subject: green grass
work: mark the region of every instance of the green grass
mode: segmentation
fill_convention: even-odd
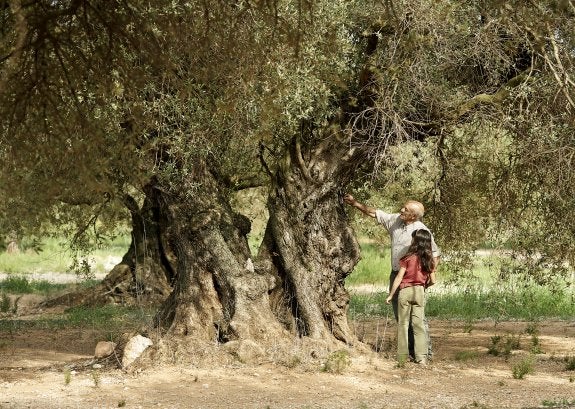
[[[16,332],[27,329],[50,329],[73,328],[89,328],[95,330],[104,331],[112,333],[117,332],[127,332],[131,330],[137,330],[150,323],[155,310],[138,307],[125,307],[110,305],[112,306],[92,307],[82,307],[69,309],[63,314],[59,316],[34,320],[0,319],[0,331],[12,332]]]
[[[346,278],[346,285],[377,284],[387,285],[391,266],[390,251],[388,247],[384,249],[381,245],[375,244],[365,243],[361,245],[361,259],[355,267],[353,272]]]
[[[426,314],[431,317],[461,319],[467,320],[489,318],[502,320],[511,319],[518,319],[532,321],[544,318],[571,319],[575,314],[575,304],[573,300],[574,293],[555,293],[546,288],[534,286],[517,288],[502,286],[483,291],[476,292],[454,291],[437,293],[431,292],[428,296],[426,307]]]
[[[351,318],[362,317],[369,317],[390,316],[393,320],[393,315],[392,306],[385,303],[387,292],[378,292],[380,293],[364,294],[352,294],[349,307],[349,314]]]
[[[68,285],[54,283],[44,280],[29,280],[24,276],[9,276],[5,279],[0,281],[0,292],[3,292],[15,294],[29,294],[34,293],[47,294],[65,289]]]
[[[73,259],[64,241],[60,239],[49,238],[42,241],[41,247],[41,251],[37,252],[33,250],[24,250],[15,254],[9,254],[5,252],[0,253],[0,272],[12,274],[44,273],[49,272],[58,272],[62,273],[68,271],[72,263]],[[105,269],[103,262],[110,257],[122,257],[129,246],[130,242],[130,235],[123,235],[115,238],[100,248],[95,250],[89,255],[89,259],[94,263],[93,270],[99,272]]]
[[[427,297],[426,316],[442,319],[460,319],[468,321],[483,319],[494,319],[501,320],[516,319],[534,321],[546,318],[565,319],[571,319],[575,314],[575,304],[573,300],[573,294],[568,293],[560,294],[554,293],[549,289],[538,287],[531,287],[520,289],[513,289],[501,287],[475,293],[456,290],[439,292],[430,291]],[[350,302],[349,312],[352,317],[361,316],[384,316],[392,314],[390,305],[385,304],[387,291],[370,294],[352,294]]]
[[[502,282],[496,279],[501,267],[501,255],[475,256],[472,269],[459,284],[447,284],[450,280],[450,266],[446,259],[440,266],[437,286],[430,289],[427,297],[426,314],[430,317],[445,319],[462,319],[471,322],[478,319],[494,319],[498,320],[517,319],[532,321],[543,318],[569,319],[575,316],[575,289],[565,285],[563,292],[554,292],[548,288],[520,281]],[[351,317],[362,316],[384,316],[390,314],[391,307],[385,304],[389,282],[390,260],[389,248],[367,243],[362,245],[362,258],[352,273],[346,280],[346,287],[351,288],[363,285],[373,285],[385,289],[381,292],[369,294],[352,293],[349,311]]]
[[[388,286],[389,276],[391,268],[391,259],[390,248],[377,243],[361,243],[361,258],[351,274],[346,279],[346,285],[353,286],[371,284],[382,286]],[[500,270],[501,262],[501,256],[487,255],[489,256],[478,256],[473,259],[471,271],[468,271],[463,281],[477,285],[490,285],[494,283],[494,275]],[[456,272],[452,271],[448,262],[444,260],[440,264],[438,272],[438,284],[452,281]]]

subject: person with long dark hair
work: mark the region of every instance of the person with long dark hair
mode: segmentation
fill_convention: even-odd
[[[411,321],[414,336],[415,362],[425,364],[427,360],[428,344],[424,323],[425,313],[425,288],[435,283],[435,263],[432,250],[432,237],[429,231],[424,229],[419,229],[412,232],[412,242],[406,253],[400,260],[400,268],[391,288],[389,295],[386,300],[387,305],[391,303],[395,293],[399,288],[398,303],[397,356],[399,362],[406,362],[409,356],[408,339],[408,329]]]

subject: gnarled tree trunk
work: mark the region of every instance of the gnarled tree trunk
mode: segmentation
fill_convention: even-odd
[[[125,197],[124,202],[131,214],[132,229],[130,246],[123,258],[107,275],[99,284],[93,287],[72,292],[47,301],[43,305],[47,307],[64,304],[68,306],[116,304],[129,305],[136,304],[157,304],[166,299],[172,290],[172,283],[175,277],[175,272],[172,267],[174,257],[165,242],[164,233],[158,219],[159,214],[157,204],[156,192],[148,186],[146,190],[146,196],[141,209],[137,204],[136,200],[129,196]]]
[[[171,247],[175,252],[177,277],[173,292],[164,303],[156,318],[156,324],[172,336],[190,336],[196,341],[225,342],[235,340],[269,341],[286,334],[271,311],[268,293],[274,285],[274,277],[267,272],[254,269],[246,237],[250,229],[249,219],[233,212],[227,197],[215,177],[205,164],[198,163],[192,177],[183,181],[178,191],[171,190],[158,192],[161,197],[160,209]]]
[[[273,265],[279,284],[272,291],[273,309],[280,320],[300,336],[329,340],[334,338],[352,345],[356,340],[348,325],[347,316],[349,295],[344,286],[344,281],[359,259],[359,245],[349,225],[342,200],[342,172],[349,164],[349,150],[344,146],[338,146],[336,139],[326,140],[316,149],[303,154],[298,139],[294,138],[286,156],[274,176],[274,188],[268,199],[269,220],[263,244],[257,262],[264,264],[266,260]]]

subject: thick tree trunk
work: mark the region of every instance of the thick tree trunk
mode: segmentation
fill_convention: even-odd
[[[177,191],[157,192],[163,198],[160,207],[164,225],[167,230],[171,247],[175,251],[177,276],[174,291],[164,303],[156,318],[157,326],[164,329],[169,336],[191,336],[195,341],[224,342],[247,339],[265,342],[287,334],[271,312],[268,292],[275,285],[273,276],[264,271],[255,270],[251,258],[246,236],[250,229],[250,223],[248,219],[233,212],[228,200],[215,178],[205,165],[198,164],[192,179],[184,181]]]
[[[349,164],[346,160],[347,149],[327,143],[304,157],[295,138],[282,165],[274,176],[275,188],[268,198],[269,221],[264,241],[258,257],[258,262],[263,264],[266,260],[275,267],[279,284],[272,292],[273,309],[279,319],[298,335],[321,339],[336,339],[352,345],[356,340],[348,325],[347,316],[349,295],[344,286],[344,281],[359,259],[359,247],[353,232],[349,226],[343,203],[341,190],[342,172]]]
[[[47,307],[63,304],[69,306],[116,304],[129,305],[158,304],[167,298],[171,291],[175,273],[172,267],[174,257],[165,245],[164,234],[158,221],[158,214],[156,192],[148,187],[146,197],[141,209],[132,197],[127,196],[124,201],[132,216],[132,238],[130,246],[123,258],[97,286],[72,292],[47,301],[43,305]]]

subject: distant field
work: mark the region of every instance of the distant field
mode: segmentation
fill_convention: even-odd
[[[0,253],[0,274],[9,275],[25,275],[36,278],[41,278],[45,275],[52,275],[55,281],[63,282],[67,280],[62,276],[68,274],[74,258],[63,241],[52,238],[43,241],[40,247],[41,251],[36,251],[32,249],[24,249],[14,254]],[[118,236],[104,246],[93,251],[88,257],[92,272],[96,276],[101,276],[109,271],[121,258],[129,247],[130,241],[129,236]]]
[[[544,287],[507,282],[495,282],[503,254],[491,251],[478,252],[468,278],[454,285],[447,272],[448,260],[443,261],[440,266],[437,285],[428,290],[428,303],[426,309],[428,316],[446,319],[520,319],[533,320],[549,318],[566,319],[575,316],[575,293],[573,285],[564,287],[558,292]],[[103,278],[121,258],[129,246],[129,237],[122,236],[95,251],[88,257],[92,272],[91,280],[77,276],[68,270],[73,260],[64,245],[55,239],[45,241],[42,252],[23,251],[18,254],[0,254],[0,293],[48,293],[62,290],[62,286],[79,284],[88,285]],[[362,243],[361,260],[345,282],[352,296],[349,311],[352,318],[368,316],[385,316],[390,314],[390,307],[384,301],[389,287],[390,256],[388,248],[377,243]]]

